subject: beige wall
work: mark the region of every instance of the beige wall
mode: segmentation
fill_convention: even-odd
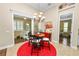
[[[25,4],[6,4],[8,3],[4,4],[2,4],[4,3],[0,4],[0,49],[1,49],[14,45],[14,41],[13,43],[14,38],[13,35],[14,37],[13,33],[14,31],[13,32],[13,27],[12,23],[13,25],[12,20],[13,22],[12,17],[12,13],[8,10],[12,9],[20,12],[26,14],[30,16],[33,16],[33,13],[38,12],[36,10],[31,8]]]
[[[79,28],[78,24],[79,20],[78,21],[79,17],[78,19],[79,11],[78,12],[79,8],[79,6],[78,8],[79,4],[77,5],[76,3],[76,7],[73,9],[74,8],[70,9],[60,12],[58,10],[58,5],[52,8],[47,11],[46,11],[45,15],[46,19],[46,21],[52,21],[53,27],[52,31],[53,29],[52,34],[52,41],[58,42],[59,38],[59,27],[60,25],[59,14],[63,14],[71,12],[74,12],[74,16],[72,22],[72,30],[71,34],[72,32],[71,36],[71,40],[72,44],[71,42],[71,47],[76,48],[77,48],[77,44],[78,32],[78,26]]]
[[[58,25],[59,25],[58,21],[59,23],[58,16],[57,6],[55,7],[54,7],[48,10],[48,12],[47,10],[45,14],[46,20],[47,21],[51,21],[53,25],[52,34],[52,40],[57,42],[58,40]]]

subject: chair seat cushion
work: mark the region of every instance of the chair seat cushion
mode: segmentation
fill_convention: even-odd
[[[49,38],[43,38],[43,40],[48,41],[49,41]]]
[[[39,40],[32,40],[32,42],[40,43],[39,42],[41,41]]]

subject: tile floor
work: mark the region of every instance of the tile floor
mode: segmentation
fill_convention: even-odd
[[[53,45],[56,47],[57,51],[57,56],[79,56],[79,49],[74,49],[67,46],[66,47],[60,44],[61,45],[59,45],[55,43]],[[7,56],[16,56],[18,48],[24,43],[25,43],[24,41],[23,43],[19,43],[14,46],[7,49],[6,57]]]

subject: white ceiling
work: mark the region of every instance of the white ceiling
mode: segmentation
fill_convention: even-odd
[[[39,11],[43,11],[44,12],[48,10],[48,9],[53,7],[56,6],[56,3],[28,3],[29,6],[33,7],[33,8],[38,10]]]

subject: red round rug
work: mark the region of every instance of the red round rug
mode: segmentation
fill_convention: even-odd
[[[32,46],[27,45],[30,43],[27,42],[25,43],[19,48],[17,52],[17,56],[37,56],[37,54],[35,54],[35,53],[31,55],[31,50]],[[55,47],[51,44],[50,45],[50,49],[49,51],[48,47],[46,47],[42,48],[39,52],[39,56],[56,56],[56,51]],[[48,45],[46,43],[43,45]]]

